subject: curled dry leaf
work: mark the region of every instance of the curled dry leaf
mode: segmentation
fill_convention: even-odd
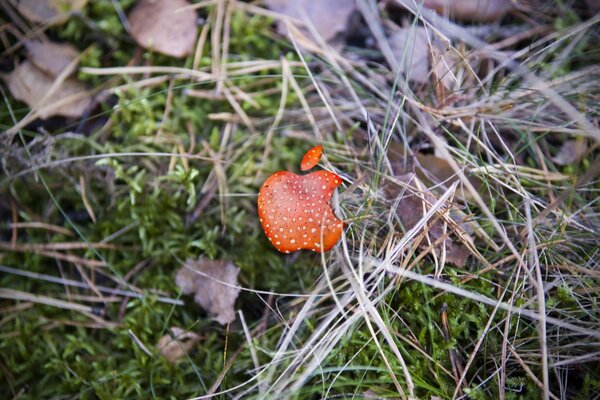
[[[184,357],[196,344],[201,339],[195,332],[187,332],[180,328],[176,327],[171,327],[171,330],[174,336],[167,334],[160,338],[156,346],[156,347],[160,354],[166,358],[171,364]]]
[[[429,80],[430,63],[429,60],[430,46],[426,29],[422,27],[415,27],[411,28],[402,28],[387,39],[398,64],[400,72],[403,72],[412,82],[424,83]]]
[[[56,77],[72,62],[79,57],[79,53],[76,48],[69,44],[44,41],[29,40],[24,43],[28,53],[28,60],[42,71],[51,76]]]
[[[396,184],[386,186],[386,192],[389,199],[398,201],[396,212],[406,232],[415,227],[437,200],[433,193],[417,178],[415,174],[396,175],[395,179],[406,184],[407,189]],[[445,251],[446,261],[460,267],[464,266],[471,252],[469,248],[461,242],[452,238],[459,236],[466,237],[466,233],[459,225],[439,216],[433,216],[418,234],[426,232],[429,240],[425,239],[419,241],[418,246],[422,249],[428,249],[430,244],[434,244],[433,249],[439,257],[443,249]]]
[[[435,10],[438,14],[465,21],[487,22],[496,20],[503,17],[509,11],[513,8],[512,0],[423,0],[423,6]]]
[[[20,0],[16,2],[17,9],[20,13],[32,22],[42,23],[46,23],[51,21],[55,23],[62,23],[66,22],[72,13],[80,11],[87,4],[87,0]]]
[[[194,294],[194,298],[196,302],[222,325],[232,322],[235,318],[234,304],[241,290],[238,285],[237,278],[240,270],[231,261],[213,260],[201,258],[197,261],[187,260],[185,266],[179,269],[176,275],[175,281],[177,286],[181,289],[184,294]]]
[[[186,0],[139,0],[128,17],[131,28],[132,35],[138,44],[145,48],[151,49],[166,55],[179,58],[192,54],[195,47],[197,32],[197,16],[194,9],[183,9],[191,4]]]
[[[300,21],[305,25],[304,21],[308,20],[323,39],[330,45],[336,45],[340,38],[343,38],[347,31],[351,16],[356,10],[356,5],[355,0],[329,0],[325,1],[307,0],[265,0],[265,4],[270,9],[287,17]],[[277,26],[278,32],[282,35],[287,35],[287,30],[285,21],[278,21]],[[310,31],[307,27],[303,27],[301,31],[309,37],[313,36],[307,33]]]
[[[48,98],[44,99],[56,79],[50,76],[39,69],[29,61],[24,61],[11,73],[6,76],[7,85],[11,93],[15,99],[25,102],[29,107],[38,109],[39,117],[43,119],[53,116],[61,116],[75,118],[80,117],[91,106],[91,100],[89,96],[86,92],[86,87],[74,78],[67,78],[54,91]],[[53,106],[60,103],[58,107]]]

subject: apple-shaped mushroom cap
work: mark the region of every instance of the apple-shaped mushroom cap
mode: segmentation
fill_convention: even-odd
[[[304,156],[301,162],[301,171],[307,171],[311,169],[318,164],[322,156],[323,150],[322,145],[317,145],[307,151]]]
[[[288,253],[303,249],[308,249],[319,252],[328,251],[338,242],[343,230],[343,222],[335,216],[329,203],[334,191],[342,182],[340,177],[328,171],[318,171],[305,175],[298,175],[288,171],[279,171],[270,176],[260,189],[258,200],[258,212],[260,221],[269,241],[281,252]]]

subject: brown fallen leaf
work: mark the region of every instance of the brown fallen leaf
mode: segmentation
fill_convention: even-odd
[[[171,327],[171,330],[174,336],[167,334],[161,337],[156,346],[157,349],[160,355],[164,356],[171,364],[184,357],[196,345],[200,338],[195,332],[187,332],[180,328],[176,327]]]
[[[509,11],[513,8],[513,4],[511,0],[424,0],[422,6],[435,10],[438,14],[465,21],[486,22],[493,21],[501,18]]]
[[[586,154],[588,149],[588,145],[585,140],[581,139],[568,140],[563,143],[556,156],[552,158],[555,163],[562,166],[574,164],[581,160],[582,157]]]
[[[32,22],[45,23],[52,21],[54,23],[63,23],[68,20],[70,14],[80,11],[87,4],[87,0],[20,0],[16,2],[17,8],[20,13]]]
[[[589,11],[589,15],[592,16],[599,12],[600,12],[600,2],[599,2],[596,0],[587,0],[585,1]]]
[[[46,41],[29,40],[24,43],[28,53],[28,59],[40,70],[54,77],[56,77],[72,62],[79,57],[79,52],[74,46],[64,43],[58,43]]]
[[[231,261],[213,260],[201,258],[196,261],[191,260],[187,260],[184,267],[180,268],[176,275],[175,281],[177,286],[181,289],[184,294],[194,294],[194,300],[221,324],[224,325],[233,321],[235,317],[234,305],[241,289],[238,284],[237,279],[240,270]]]
[[[402,28],[387,39],[389,44],[399,66],[399,70],[405,74],[412,82],[425,83],[429,81],[430,63],[430,46],[426,29],[422,27],[415,27],[411,28]]]
[[[433,46],[431,49],[432,78],[432,82],[438,102],[441,107],[447,105],[450,96],[460,88],[460,83],[457,78],[455,72],[455,68],[459,60],[457,54],[449,50],[441,50]]]
[[[325,1],[305,0],[263,0],[268,8],[287,17],[301,21],[308,19],[325,42],[333,46],[337,45],[342,41],[345,34],[352,15],[357,10],[355,0],[329,0]],[[287,35],[287,30],[286,25],[284,21],[278,21],[277,26],[277,30],[280,35]],[[309,37],[313,37],[309,34],[310,30],[306,27],[302,27],[301,31]]]
[[[434,194],[412,173],[396,176],[395,179],[408,185],[406,189],[396,184],[386,184],[386,194],[391,201],[398,201],[396,212],[405,230],[408,231],[415,227],[437,200]],[[419,240],[418,246],[422,249],[428,249],[430,244],[434,244],[433,249],[439,257],[445,248],[446,261],[460,267],[464,266],[471,253],[470,249],[462,242],[452,238],[459,236],[467,236],[466,232],[458,224],[450,222],[446,223],[444,218],[433,216],[419,233],[427,232],[428,239]]]
[[[15,99],[25,102],[31,108],[37,108],[39,112],[39,117],[43,119],[53,116],[63,116],[73,118],[81,117],[91,104],[91,99],[86,93],[86,87],[74,78],[67,78],[61,84],[52,94],[41,103],[53,84],[55,79],[42,71],[28,61],[24,61],[19,65],[9,74],[5,76],[8,88]],[[67,102],[58,107],[53,107],[53,105],[63,101]]]
[[[197,15],[194,9],[183,9],[191,4],[186,0],[139,0],[128,16],[133,37],[140,46],[174,57],[181,58],[193,53],[195,48],[197,32]]]
[[[415,171],[417,175],[422,181],[429,182],[433,184],[442,184],[447,187],[459,179],[448,162],[444,159],[431,154],[417,153],[415,156],[418,162]],[[459,198],[470,200],[473,198],[472,194],[464,189],[462,185],[459,185],[456,194]],[[466,175],[469,181],[477,191],[481,187],[482,183],[477,177]]]

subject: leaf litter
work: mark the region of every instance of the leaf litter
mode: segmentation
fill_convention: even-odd
[[[186,261],[185,266],[179,269],[176,274],[175,281],[176,285],[181,289],[183,293],[189,295],[193,294],[195,302],[199,305],[221,324],[224,325],[232,322],[235,318],[234,305],[241,289],[236,278],[241,270],[230,261],[220,260],[211,260],[203,258],[199,258],[196,262],[190,259]]]
[[[419,168],[419,157],[410,155],[405,158],[402,146],[394,143],[388,155],[394,172],[394,179],[398,182],[385,184],[385,192],[388,199],[396,204],[396,214],[400,220],[406,232],[417,226],[433,204],[437,202],[437,197],[432,190],[423,183],[413,171]],[[461,225],[452,219],[454,204],[448,203],[443,208],[447,210],[448,217],[437,215],[432,218],[418,234],[426,234],[426,239],[418,241],[418,247],[423,251],[433,246],[433,250],[439,257],[445,250],[445,261],[460,267],[464,266],[472,253],[468,246],[463,242],[469,235]]]
[[[37,108],[40,118],[45,119],[54,116],[62,116],[72,118],[76,118],[81,116],[90,108],[92,101],[87,91],[86,86],[72,77],[66,78],[54,91],[51,96],[46,96],[57,78],[49,75],[35,66],[31,61],[26,60],[20,64],[9,74],[5,76],[8,88],[15,99],[22,101],[27,104],[30,108]],[[52,105],[61,101],[67,101],[59,107],[53,107]]]
[[[15,3],[17,8],[20,13],[32,22],[41,23],[46,23],[51,22],[59,24],[66,22],[72,13],[77,12],[83,9],[87,3],[87,0],[20,0]]]
[[[325,1],[305,0],[264,0],[267,7],[272,10],[294,20],[301,21],[304,26],[299,27],[303,33],[309,37],[314,37],[310,32],[310,27],[303,23],[306,22],[310,23],[325,42],[334,47],[340,45],[344,38],[348,33],[348,25],[352,16],[357,10],[356,4],[354,0],[329,0]],[[285,21],[278,20],[277,25],[277,32],[282,35],[287,35],[288,31]]]
[[[193,332],[184,330],[177,327],[171,327],[170,329],[173,334],[173,336],[166,334],[162,336],[156,345],[156,347],[160,355],[164,356],[171,364],[182,358],[193,349],[195,345],[199,342],[200,336]]]
[[[399,71],[404,73],[412,82],[425,83],[429,81],[430,65],[429,47],[430,47],[426,29],[422,27],[414,27],[412,28],[401,28],[388,38],[391,50],[395,57],[399,67]]]
[[[132,35],[136,42],[141,46],[172,57],[181,58],[193,53],[195,48],[197,32],[197,16],[195,10],[188,7],[192,5],[186,0],[142,0],[137,2],[128,17]]]
[[[560,148],[557,154],[552,159],[555,163],[562,166],[575,164],[581,160],[585,155],[588,151],[589,147],[586,141],[582,138],[578,138],[576,139],[568,140],[563,143]]]
[[[489,22],[497,20],[501,18],[509,12],[514,6],[512,0],[423,0],[422,5],[425,8],[433,9],[439,14],[443,16],[464,21],[479,22]]]
[[[43,72],[51,76],[55,77],[59,76],[61,72],[67,68],[67,66],[78,58],[80,54],[78,50],[72,45],[65,43],[59,43],[47,41],[29,40],[24,43],[27,50],[27,56],[30,62]]]

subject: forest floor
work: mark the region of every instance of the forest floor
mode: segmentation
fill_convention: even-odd
[[[453,1],[439,14],[410,0],[270,0],[250,2],[235,0],[105,0],[1,1],[0,5],[0,399],[82,398],[432,399],[600,399],[600,10],[593,0]],[[263,233],[257,212],[257,196],[263,182],[277,170],[299,171],[304,152],[321,144],[325,153],[317,168],[337,174],[342,181],[330,203],[345,231],[330,252],[278,252]]]

